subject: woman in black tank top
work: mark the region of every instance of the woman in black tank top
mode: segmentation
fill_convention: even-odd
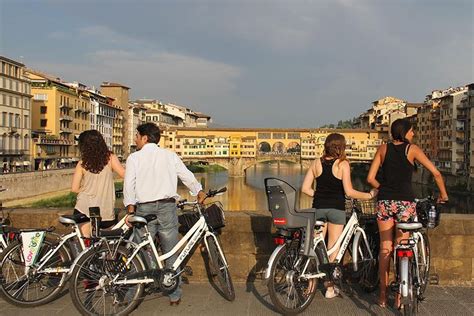
[[[345,195],[353,198],[362,199],[369,199],[374,197],[374,192],[366,193],[355,190],[352,185],[350,171],[350,166],[345,154],[346,141],[343,135],[334,133],[327,136],[324,146],[324,154],[322,158],[315,160],[306,174],[302,187],[302,192],[313,197],[313,208],[316,208],[316,219],[323,219],[328,222],[322,233],[325,234],[328,229],[328,249],[332,249],[342,232],[346,221],[345,204]],[[331,298],[337,296],[338,290],[329,285],[326,294],[326,298]],[[329,260],[333,261],[337,254],[337,250],[331,254]],[[316,190],[313,189],[313,183],[316,179]]]
[[[377,206],[377,219],[380,235],[380,247],[379,262],[380,286],[379,305],[385,308],[387,299],[386,295],[390,257],[393,250],[394,238],[394,222],[415,220],[416,216],[416,209],[415,198],[412,187],[412,175],[415,168],[415,161],[419,162],[433,174],[440,191],[440,200],[447,201],[448,197],[441,174],[418,146],[411,144],[414,134],[411,124],[408,119],[399,119],[394,121],[391,127],[392,142],[379,147],[370,168],[367,180],[373,187],[379,190]],[[396,231],[396,241],[408,238],[408,233]],[[376,179],[377,172],[381,165],[383,177],[380,182]],[[397,296],[395,306],[399,307],[399,297]]]

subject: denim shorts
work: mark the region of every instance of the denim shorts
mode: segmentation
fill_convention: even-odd
[[[343,210],[336,209],[332,208],[327,208],[325,209],[316,209],[315,216],[316,220],[320,220],[321,219],[325,220],[325,221],[333,224],[344,225],[346,224],[346,212]]]

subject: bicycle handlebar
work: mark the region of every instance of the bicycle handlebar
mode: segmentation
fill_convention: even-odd
[[[221,193],[223,193],[227,191],[227,188],[225,187],[222,188],[217,190],[209,190],[206,194],[206,198],[211,197],[213,197]],[[184,199],[177,202],[177,207],[181,209],[183,209],[185,205],[194,205],[198,204],[197,200],[195,201],[187,201],[187,199]]]

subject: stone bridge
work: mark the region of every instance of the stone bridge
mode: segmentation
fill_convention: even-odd
[[[241,177],[245,176],[245,170],[259,163],[270,161],[285,162],[295,163],[301,165],[303,169],[308,169],[315,158],[304,158],[297,154],[289,153],[262,153],[254,157],[217,157],[201,158],[195,157],[191,158],[187,157],[181,159],[186,163],[195,162],[205,162],[211,165],[218,165],[223,167],[228,170],[229,177]],[[350,158],[351,163],[356,163],[369,164],[371,161]]]
[[[301,164],[306,167],[310,166],[312,159],[301,159],[300,155],[284,154],[264,154],[253,157],[222,157],[200,158],[184,158],[182,159],[185,163],[190,162],[206,162],[211,165],[215,164],[223,167],[228,170],[228,175],[231,177],[240,177],[245,176],[245,170],[259,163],[270,161],[275,161],[279,162],[282,161],[289,162],[297,164]]]

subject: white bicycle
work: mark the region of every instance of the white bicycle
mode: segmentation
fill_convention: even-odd
[[[45,304],[57,298],[63,289],[67,281],[68,274],[74,264],[74,260],[86,247],[84,237],[79,229],[79,224],[90,220],[86,215],[64,215],[59,218],[59,222],[66,226],[72,226],[72,232],[61,236],[53,233],[54,227],[46,229],[18,229],[19,237],[6,248],[0,256],[0,296],[13,305],[24,307],[34,307]],[[113,227],[123,232],[127,231],[128,227],[123,219]]]
[[[129,216],[128,222],[138,229],[144,229],[145,233],[140,244],[124,241],[112,244],[107,242],[108,238],[102,238],[80,257],[73,269],[70,284],[70,292],[73,303],[80,313],[84,315],[126,315],[135,309],[143,300],[145,292],[157,292],[172,293],[179,285],[180,275],[187,271],[182,266],[192,254],[192,251],[199,242],[203,241],[209,258],[209,268],[211,276],[216,279],[215,285],[219,288],[220,294],[230,301],[235,300],[235,292],[224,253],[218,239],[216,230],[224,226],[224,214],[222,208],[214,204],[204,210],[198,202],[190,202],[182,201],[177,206],[192,205],[196,212],[190,215],[189,230],[170,252],[164,254],[160,254],[147,228],[147,223],[156,219],[156,215],[139,216],[135,215]],[[156,263],[157,269],[149,268],[145,259],[148,255],[146,250],[149,246],[152,251],[152,262]],[[165,267],[165,260],[171,257],[178,252],[178,257],[169,269]],[[211,197],[226,191],[226,187],[216,191],[209,191],[206,197]]]
[[[351,248],[353,277],[358,279],[361,286],[367,291],[373,291],[378,286],[378,234],[376,230],[370,236],[359,226],[358,215],[361,211],[359,207],[353,207],[351,216],[342,233],[333,248],[327,250],[321,229],[326,222],[315,220],[315,209],[295,210],[296,190],[290,185],[282,180],[274,178],[266,178],[265,185],[269,208],[273,218],[273,223],[277,230],[274,242],[278,245],[270,257],[265,274],[271,300],[277,309],[284,314],[300,313],[308,307],[315,296],[317,286],[317,279],[324,279],[334,282],[339,282],[342,278],[342,260],[351,240],[353,244]],[[335,252],[339,248],[334,262],[329,263],[329,255]]]

